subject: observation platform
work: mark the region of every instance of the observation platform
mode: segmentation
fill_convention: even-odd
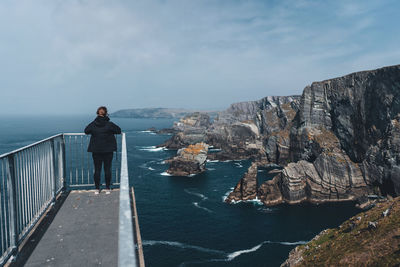
[[[61,133],[0,156],[0,266],[124,266],[145,267],[134,190],[129,184],[128,163],[125,132],[116,137],[119,149],[114,153],[113,176],[111,183],[112,190],[110,195],[103,191],[96,195],[92,182],[93,166],[90,155],[86,150],[89,140],[89,136],[82,133]]]

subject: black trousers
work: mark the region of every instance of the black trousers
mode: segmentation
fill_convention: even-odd
[[[111,170],[113,156],[113,152],[108,152],[102,153],[92,152],[92,156],[94,163],[94,179],[95,187],[98,188],[100,187],[100,182],[101,170],[103,163],[104,165],[104,170],[105,176],[106,188],[110,188],[111,178],[112,177]]]

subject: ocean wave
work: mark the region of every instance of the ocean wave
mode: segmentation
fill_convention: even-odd
[[[209,198],[204,195],[203,194],[191,191],[188,189],[184,189],[184,193],[185,192],[188,194],[193,195],[199,197],[203,200],[205,200]]]
[[[222,199],[224,203],[226,199],[233,190],[235,188],[231,187],[229,192],[228,190],[222,198]]]
[[[193,205],[198,208],[206,211],[210,213],[213,213],[213,211],[207,208],[200,206],[198,202],[192,202]]]
[[[165,241],[149,240],[145,240],[141,243],[145,246],[164,245],[166,245],[184,249],[191,249],[196,250],[202,252],[213,254],[221,255],[225,255],[226,254],[224,251],[216,250],[188,244],[183,243],[174,241]]]
[[[275,211],[276,210],[271,208],[265,207],[260,207],[262,208],[258,208],[257,210],[263,213],[271,213]]]
[[[139,149],[139,150],[152,152],[156,152],[161,151],[166,149],[163,147],[149,146],[145,146]]]
[[[208,160],[207,158],[206,162],[213,163],[219,162],[219,160]]]
[[[151,167],[148,167],[149,170],[154,171],[155,169]]]
[[[261,248],[264,243],[263,241],[261,244],[259,244],[252,248],[243,250],[236,251],[231,253],[227,255],[227,261],[231,261],[237,257],[243,254],[245,254],[257,251],[260,247]]]
[[[208,172],[209,171],[217,170],[215,168],[207,168]]]
[[[242,168],[244,166],[241,164],[236,162],[234,163],[238,168]]]
[[[159,175],[166,176],[172,176],[172,175],[166,172],[163,172]]]
[[[262,201],[257,198],[259,197],[254,198],[256,199],[247,200],[243,201],[244,200],[237,200],[239,201],[232,200],[230,204],[246,203],[253,203],[255,205],[265,205],[261,202]]]
[[[153,133],[153,131],[145,130],[143,130],[139,132],[143,133]]]
[[[201,261],[197,261],[185,262],[181,263],[180,266],[184,266],[189,263],[194,264],[199,264],[209,262],[231,261],[240,256],[241,255],[245,254],[252,253],[258,250],[265,244],[276,244],[293,246],[296,245],[305,244],[309,242],[310,241],[296,241],[292,242],[284,241],[274,241],[266,240],[257,245],[253,247],[248,249],[244,249],[228,253],[222,251],[214,250],[211,251],[218,251],[218,254],[222,254],[220,255],[224,257],[222,258],[213,259],[209,259]]]

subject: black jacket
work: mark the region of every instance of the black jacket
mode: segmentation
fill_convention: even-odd
[[[85,134],[91,134],[90,142],[87,151],[90,152],[112,152],[117,150],[117,145],[116,140],[114,134],[121,134],[121,128],[109,120],[110,120],[108,116],[103,117],[98,115],[95,120],[85,127],[85,131],[84,129]]]

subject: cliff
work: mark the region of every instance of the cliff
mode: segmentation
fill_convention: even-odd
[[[389,194],[393,196],[400,195],[400,121],[400,66],[392,66],[370,71],[359,72],[342,77],[314,83],[304,89],[300,102],[300,106],[290,130],[290,151],[289,156],[291,163],[287,165],[281,174],[278,182],[285,201],[291,203],[295,203],[306,200],[314,202],[329,201],[352,200],[369,193],[377,192],[383,195]]]
[[[267,205],[273,205],[284,202],[297,203],[304,201],[315,202],[362,200],[369,194],[399,196],[400,189],[400,64],[375,70],[354,73],[341,77],[313,83],[305,88],[301,96],[267,97],[260,100],[233,104],[226,110],[219,113],[212,123],[197,115],[190,115],[188,119],[182,121],[181,129],[162,146],[178,149],[199,142],[204,142],[222,151],[215,153],[209,153],[208,158],[212,160],[251,159],[258,167],[259,163],[285,167],[274,179],[263,184],[248,187],[240,185],[253,184],[256,175],[250,168],[246,175],[241,178],[228,201],[237,200],[248,200],[250,196],[260,199]]]
[[[285,267],[316,266],[398,266],[400,263],[400,197],[379,203],[374,207],[366,212],[362,212],[352,217],[336,228],[324,230],[306,244],[295,247],[289,254],[289,258],[280,266]]]

